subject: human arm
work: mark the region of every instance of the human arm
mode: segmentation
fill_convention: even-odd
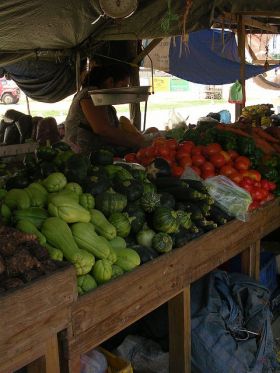
[[[105,138],[109,142],[113,144],[124,146],[135,147],[142,147],[146,145],[145,138],[141,133],[129,133],[121,129],[111,126],[108,120],[106,109],[102,106],[94,106],[91,99],[82,99],[80,103],[82,110],[88,122],[94,133],[99,135]]]

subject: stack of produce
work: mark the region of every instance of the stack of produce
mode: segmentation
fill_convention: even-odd
[[[1,226],[0,229],[0,294],[10,289],[17,288],[45,274],[55,271],[61,264],[50,259],[47,250],[38,243],[37,238],[34,234],[26,233],[11,227]]]
[[[242,110],[242,116],[251,123],[256,126],[269,126],[270,124],[270,116],[275,112],[272,110],[273,106],[272,104],[259,104],[257,105],[253,105],[244,107]]]
[[[207,145],[195,145],[193,141],[187,140],[178,144],[175,140],[161,138],[156,140],[152,146],[147,148],[141,149],[135,156],[136,160],[147,167],[147,173],[157,170],[157,175],[170,173],[176,177],[181,177],[186,167],[191,167],[201,178],[206,179],[218,175],[223,175],[229,178],[238,185],[245,189],[252,195],[253,202],[249,209],[254,209],[262,203],[269,201],[274,198],[273,193],[276,189],[276,181],[272,176],[273,171],[267,166],[272,160],[271,156],[269,159],[262,158],[262,166],[259,171],[252,167],[252,164],[256,162],[258,156],[256,150],[253,151],[250,141],[247,140],[239,142],[239,146],[243,145],[243,153],[247,153],[248,156],[241,155],[235,150],[224,150],[219,143],[210,143]],[[130,154],[125,157],[128,161],[133,156]],[[231,139],[227,138],[228,145]]]
[[[157,184],[159,180],[151,181],[152,173],[148,174],[141,166],[125,163],[113,164],[113,154],[104,148],[94,153],[89,157],[73,153],[68,149],[50,149],[44,147],[38,149],[36,154],[24,159],[25,167],[6,181],[6,189],[1,190],[1,220],[7,225],[13,226],[23,232],[35,235],[42,246],[46,248],[53,259],[58,260],[66,259],[76,267],[79,294],[84,293],[158,256],[171,250],[228,221],[229,217],[222,213],[214,203],[201,183],[194,185],[184,184],[179,186],[182,190],[178,197],[172,190],[172,179],[177,183],[176,179],[161,178],[170,184],[168,188]],[[32,172],[35,168],[38,172],[37,180]]]

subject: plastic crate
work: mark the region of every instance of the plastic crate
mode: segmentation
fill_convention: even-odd
[[[259,282],[265,286],[272,292],[277,288],[278,284],[276,257],[274,253],[264,251],[260,253],[260,275]],[[241,272],[241,259],[239,255],[230,260],[230,261],[226,263],[224,270],[231,272]]]

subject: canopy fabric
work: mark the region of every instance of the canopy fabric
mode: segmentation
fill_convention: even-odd
[[[270,0],[266,2],[259,0],[252,1],[246,0],[196,0],[139,0],[139,5],[135,13],[130,17],[120,21],[116,21],[104,16],[97,0],[51,0],[47,1],[39,0],[0,0],[0,66],[4,72],[8,72],[29,97],[47,102],[52,102],[60,100],[75,91],[75,77],[73,63],[69,65],[69,60],[74,61],[78,50],[84,56],[93,55],[98,43],[110,40],[140,40],[174,36],[192,32],[210,27],[214,18],[224,11],[230,12],[247,11],[280,11],[280,5],[279,0]],[[27,73],[27,69],[37,67],[37,76],[33,70]],[[42,88],[45,83],[48,88]],[[45,58],[49,63],[45,64]],[[186,11],[189,4],[190,8]]]
[[[186,42],[183,42],[180,36],[171,39],[165,40],[158,46],[154,49],[150,55],[151,58],[156,57],[153,61],[153,68],[162,70],[182,79],[195,83],[209,85],[219,85],[232,83],[240,78],[240,63],[235,35],[232,31],[225,31],[208,29],[190,33]],[[245,78],[247,79],[256,76],[265,72],[264,66],[255,66],[251,64],[245,64]],[[144,66],[150,66],[149,59],[144,59]],[[270,66],[269,70],[275,68],[277,65]]]

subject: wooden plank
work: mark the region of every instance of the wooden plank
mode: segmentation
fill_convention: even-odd
[[[68,358],[75,359],[75,354],[86,352],[104,341],[180,293],[186,285],[198,279],[229,259],[242,252],[260,238],[277,228],[280,223],[280,199],[277,199],[250,216],[250,222],[245,223],[235,220],[190,242],[185,246],[175,250],[141,266],[137,269],[79,298],[73,306],[72,318],[73,336],[68,339]]]
[[[46,350],[42,351],[43,346],[47,340],[69,325],[71,318],[71,306],[77,297],[76,276],[74,268],[67,265],[67,267],[62,268],[51,274],[40,278],[21,288],[0,297],[0,361],[1,371],[9,367],[14,360],[17,365],[21,358],[21,364],[26,363],[25,365],[43,355]],[[18,362],[14,358],[18,356]]]
[[[59,358],[58,343],[57,336],[56,334],[51,336],[50,337],[46,342],[46,351],[45,355],[46,365],[46,373],[60,373],[60,365]]]
[[[241,266],[242,272],[253,278],[257,280],[259,279],[260,265],[260,240],[258,240],[241,253]]]
[[[132,63],[138,65],[142,60],[146,56],[162,41],[162,38],[158,38],[154,39],[148,44],[146,48],[141,51],[133,60]]]
[[[168,302],[169,328],[169,362],[170,373],[191,373],[191,321],[190,298],[190,285],[188,285],[182,292]]]
[[[11,156],[19,155],[23,154],[30,153],[34,152],[38,145],[37,143],[23,143],[25,144],[20,144],[10,145],[0,146],[0,157],[4,157]]]
[[[46,359],[44,355],[36,360],[31,362],[27,367],[27,373],[46,373]]]

